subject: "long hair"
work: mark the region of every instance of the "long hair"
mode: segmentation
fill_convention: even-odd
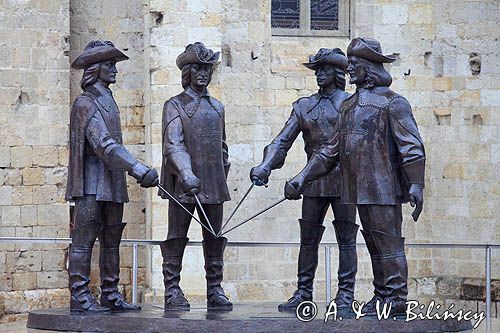
[[[181,83],[183,88],[186,89],[189,85],[191,81],[191,64],[187,64],[183,66],[181,72]]]
[[[183,89],[185,89],[190,85],[191,81],[191,70],[192,64],[187,64],[182,67],[181,74],[181,82]],[[207,85],[210,84],[214,70],[214,66],[212,64],[211,67],[209,78]]]
[[[80,83],[81,88],[85,91],[86,87],[95,83],[98,81],[101,64],[99,63],[95,63],[97,64],[93,64],[85,69],[81,80]]]
[[[335,85],[336,85],[338,89],[345,91],[346,83],[345,74],[344,70],[339,67],[335,66]]]
[[[364,69],[366,73],[366,79],[365,88],[371,88],[375,86],[384,86],[389,87],[392,83],[392,78],[390,74],[386,71],[382,63],[377,63],[358,57],[356,58],[361,62]]]

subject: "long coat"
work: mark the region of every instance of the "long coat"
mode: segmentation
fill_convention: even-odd
[[[409,104],[404,98],[386,87],[376,87],[372,89],[358,89],[354,95],[343,102],[341,109],[341,116],[335,136],[320,149],[309,165],[309,170],[328,170],[334,167],[339,160],[342,175],[341,198],[342,202],[354,204],[391,205],[407,202],[409,198],[408,192],[410,184],[424,184],[425,158],[424,146]]]
[[[110,201],[119,203],[128,202],[128,197],[125,171],[131,171],[137,160],[123,145],[119,111],[110,89],[100,90],[90,85],[86,90],[76,98],[71,109],[70,122],[70,143],[67,186],[65,198],[70,202],[85,195],[95,195],[97,201]]]
[[[223,105],[216,99],[207,94],[199,95],[188,86],[184,92],[168,100],[164,105],[162,122],[163,136],[163,156],[161,172],[161,181],[166,190],[173,194],[181,203],[195,203],[194,199],[182,190],[181,181],[181,174],[185,169],[189,170],[202,181],[199,196],[200,202],[206,204],[218,204],[230,200],[226,179],[230,164],[228,160],[228,148],[226,144],[224,109]],[[160,190],[159,195],[166,199],[169,197]]]
[[[264,166],[270,170],[281,168],[283,166],[287,153],[301,131],[305,145],[304,148],[308,160],[320,149],[322,144],[331,138],[334,134],[336,124],[339,118],[341,103],[350,95],[344,91],[338,89],[329,96],[318,93],[300,99],[293,103],[293,108],[289,118],[280,132],[275,138],[264,150]],[[321,197],[340,196],[340,169],[336,168],[326,175],[307,184],[304,189],[304,195],[311,197]]]

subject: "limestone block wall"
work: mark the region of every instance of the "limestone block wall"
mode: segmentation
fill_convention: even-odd
[[[130,60],[118,64],[118,83],[112,87],[121,111],[125,143],[132,151],[149,164],[159,167],[161,160],[161,118],[163,102],[182,91],[175,59],[188,43],[203,41],[208,47],[222,51],[221,61],[214,74],[209,92],[225,104],[227,133],[232,165],[228,183],[233,200],[225,205],[226,217],[249,186],[248,171],[261,160],[263,147],[276,135],[290,114],[290,104],[298,98],[314,93],[317,89],[313,73],[300,64],[321,47],[347,47],[350,37],[280,37],[270,35],[270,1],[198,0],[128,0],[124,1],[0,0],[0,236],[67,237],[69,233],[69,210],[64,198],[66,176],[68,128],[70,104],[80,92],[79,83],[81,72],[70,70],[69,64],[91,39],[110,39],[130,56]],[[351,37],[362,36],[374,37],[380,40],[385,53],[397,55],[398,61],[386,67],[394,77],[393,89],[409,99],[424,140],[428,156],[424,211],[417,225],[409,219],[411,208],[405,207],[404,234],[410,242],[500,242],[500,225],[494,211],[500,205],[500,126],[498,18],[499,4],[496,0],[351,0]],[[65,245],[0,245],[0,321],[7,321],[32,308],[64,305],[68,298]],[[295,289],[297,248],[227,248],[224,287],[233,301],[285,300]],[[409,249],[410,297],[436,298],[445,302],[463,298],[461,287],[468,278],[484,278],[483,250]],[[168,225],[167,202],[156,196],[156,191],[140,189],[131,179],[129,190],[131,201],[127,206],[125,237],[165,240]],[[299,241],[300,202],[286,202],[228,235],[229,241]],[[303,145],[299,136],[282,170],[274,170],[268,188],[255,188],[233,220],[232,225],[281,197],[284,181],[298,172],[305,163]],[[159,248],[140,249],[139,281],[143,287],[150,288],[147,300],[160,301],[163,290]],[[189,247],[186,254],[181,283],[191,301],[202,301],[205,293],[202,251],[200,247]],[[360,248],[357,299],[367,299],[371,292],[371,267],[365,248]],[[121,282],[129,296],[131,248],[123,247]],[[316,285],[316,299],[324,299],[324,255],[321,251]],[[335,240],[329,212],[326,221],[325,241]],[[493,278],[500,278],[498,250],[493,252]],[[201,240],[201,228],[193,222],[189,235],[192,240]],[[484,303],[464,304],[474,309]]]
[[[64,199],[67,153],[69,89],[69,0],[30,1],[9,0],[0,2],[0,217],[0,235],[24,237],[67,237],[69,227],[69,209]],[[26,244],[12,245],[0,244],[0,323],[15,317],[14,313],[25,312],[33,307],[59,304],[67,286],[66,272],[64,271],[65,255],[64,247]]]

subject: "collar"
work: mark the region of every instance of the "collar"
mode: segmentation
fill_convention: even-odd
[[[336,89],[330,94],[323,94],[322,89],[319,89],[317,93],[311,96],[311,97],[315,97],[310,100],[310,102],[307,113],[309,113],[320,103],[321,99],[326,99],[330,100],[331,103],[334,108],[338,111],[338,109],[335,105],[334,100],[335,102],[335,97],[338,93],[340,89]]]
[[[333,93],[329,94],[324,94],[321,88],[318,91],[318,96],[319,94],[320,98],[330,98],[328,99],[333,100],[334,96],[337,94],[340,89],[338,89],[338,88],[333,91]]]
[[[196,113],[200,105],[202,98],[206,98],[212,108],[216,111],[219,116],[221,116],[221,111],[218,107],[216,102],[210,95],[207,88],[203,94],[199,94],[189,86],[183,92],[193,100],[184,105],[184,109],[187,114],[190,118]]]
[[[201,94],[198,94],[195,90],[190,87],[192,86],[188,86],[185,90],[185,93],[194,99],[206,98],[210,98],[210,93],[209,95],[208,89],[205,89],[205,92]]]

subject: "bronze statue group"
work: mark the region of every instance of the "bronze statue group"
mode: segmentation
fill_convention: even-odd
[[[69,262],[71,300],[70,309],[75,313],[140,310],[139,306],[128,303],[118,289],[120,264],[119,247],[125,225],[122,221],[124,203],[128,201],[125,170],[143,187],[159,187],[159,195],[168,201],[168,234],[161,246],[165,292],[165,310],[189,310],[190,304],[179,285],[184,251],[188,241],[187,234],[192,218],[202,225],[207,291],[207,309],[231,310],[233,306],[222,289],[224,255],[227,239],[222,237],[223,203],[230,200],[226,179],[230,168],[225,131],[225,112],[223,104],[209,94],[207,87],[220,54],[209,49],[199,42],[188,45],[175,62],[181,73],[183,91],[165,102],[162,121],[163,155],[160,178],[156,170],[137,160],[123,145],[118,107],[108,86],[116,82],[116,63],[129,58],[108,41],[92,41],[72,64],[72,68],[85,70],[80,84],[83,91],[73,103],[70,121],[70,150],[66,199],[75,203]],[[303,65],[315,72],[319,91],[294,102],[290,117],[274,140],[265,147],[262,162],[250,170],[250,180],[254,186],[267,185],[271,171],[284,165],[288,151],[301,132],[308,162],[302,171],[285,184],[284,197],[293,201],[302,198],[302,215],[300,219],[300,248],[298,260],[297,289],[288,301],[278,306],[279,311],[294,311],[300,303],[312,300],[314,279],[318,261],[318,248],[325,228],[323,224],[327,210],[331,205],[335,218],[333,224],[339,249],[338,288],[335,300],[340,312],[348,315],[353,301],[357,268],[356,239],[356,207],[362,226],[362,234],[370,254],[373,272],[374,295],[364,308],[366,315],[375,315],[377,303],[391,303],[391,314],[405,313],[408,271],[402,234],[402,204],[409,202],[415,209],[412,215],[416,222],[422,210],[425,161],[424,146],[409,104],[405,98],[389,89],[393,79],[382,64],[396,61],[393,56],[383,54],[379,41],[368,38],[354,38],[349,45],[346,54],[342,50],[322,48]],[[99,303],[89,289],[92,248],[97,237],[100,243],[99,263],[101,282],[101,297]],[[357,88],[353,96],[345,91],[345,73]],[[193,214],[197,210],[199,219]]]

